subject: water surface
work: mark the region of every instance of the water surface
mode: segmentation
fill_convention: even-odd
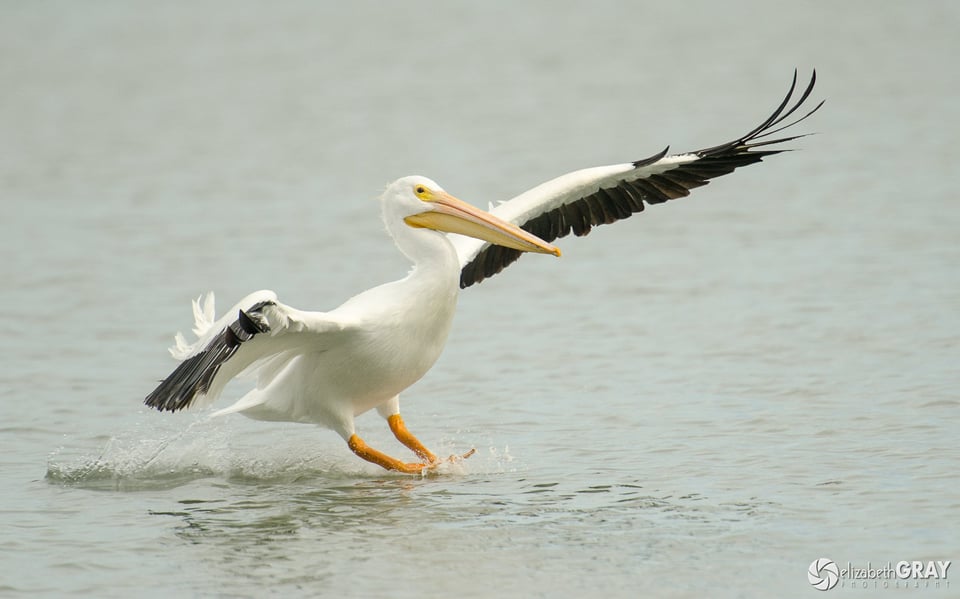
[[[274,6],[213,2],[149,7],[38,2],[0,8],[0,157],[3,392],[0,593],[13,596],[209,596],[716,597],[808,595],[807,566],[821,556],[843,563],[960,559],[956,438],[960,352],[960,209],[956,200],[957,8],[951,2],[882,6],[865,2],[784,7],[746,3],[639,6],[405,4],[403,9],[362,2],[327,10],[308,3]],[[211,288],[225,306],[254,289],[271,288],[298,308],[328,309],[359,290],[402,275],[408,267],[383,233],[374,199],[387,181],[406,174],[427,174],[464,199],[485,206],[573,168],[641,159],[668,144],[679,151],[720,143],[750,129],[777,105],[794,67],[818,69],[825,107],[804,130],[820,133],[791,144],[803,150],[778,156],[589,237],[562,240],[563,260],[533,255],[463,295],[448,349],[432,372],[402,397],[410,428],[440,454],[479,449],[471,460],[426,479],[392,475],[355,459],[335,434],[310,427],[148,412],[139,402],[174,365],[164,351],[175,331],[190,328],[188,300]],[[369,443],[402,456],[380,419],[368,414],[357,423]],[[909,591],[920,596],[956,596],[956,587]]]

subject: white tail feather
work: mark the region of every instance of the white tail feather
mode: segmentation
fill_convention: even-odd
[[[244,310],[261,301],[276,301],[276,294],[271,291],[264,290],[250,294],[216,321],[215,308],[215,298],[213,292],[209,292],[192,301],[194,324],[193,332],[196,336],[196,340],[190,343],[180,331],[175,336],[175,343],[169,350],[170,354],[177,360],[184,360],[202,351],[216,335],[236,319],[239,310]]]
[[[175,341],[175,345],[169,348],[170,355],[179,360],[185,359],[191,352],[191,344],[189,343],[181,332],[177,332],[174,337]]]
[[[213,291],[210,291],[205,294],[192,301],[193,312],[195,324],[193,330],[194,334],[198,337],[203,337],[209,330],[215,321],[215,297]]]

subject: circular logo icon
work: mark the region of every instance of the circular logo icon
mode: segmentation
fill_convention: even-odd
[[[808,579],[811,585],[815,588],[822,591],[830,590],[836,586],[840,577],[838,566],[834,561],[826,558],[820,558],[811,563],[808,570]]]

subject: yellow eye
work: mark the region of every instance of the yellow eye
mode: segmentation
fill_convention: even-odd
[[[433,202],[433,190],[425,185],[419,184],[421,185],[413,185],[413,193],[419,198],[425,202]]]

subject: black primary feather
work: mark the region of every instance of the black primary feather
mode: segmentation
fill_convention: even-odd
[[[587,235],[594,226],[612,223],[644,210],[645,204],[658,204],[689,195],[690,190],[707,184],[710,179],[730,173],[740,167],[759,162],[765,157],[780,153],[786,149],[755,149],[762,147],[788,142],[805,136],[799,135],[768,139],[774,135],[805,120],[823,105],[823,100],[802,116],[784,124],[808,100],[816,81],[816,70],[800,97],[790,106],[797,87],[797,71],[795,70],[790,88],[783,100],[770,116],[750,132],[730,142],[688,153],[699,157],[695,161],[680,165],[668,171],[632,181],[622,180],[613,185],[574,200],[519,224],[521,228],[549,242],[572,233],[577,236]],[[496,245],[486,245],[461,271],[460,287],[465,288],[496,274],[518,259],[522,252]],[[666,156],[670,147],[649,157],[632,162],[637,169],[652,165]]]
[[[144,399],[145,405],[164,411],[176,411],[190,407],[197,396],[207,393],[220,367],[235,354],[241,345],[261,333],[266,333],[271,330],[262,313],[264,307],[275,304],[271,301],[264,301],[253,305],[248,309],[239,311],[237,320],[225,328],[201,351],[185,360]]]

